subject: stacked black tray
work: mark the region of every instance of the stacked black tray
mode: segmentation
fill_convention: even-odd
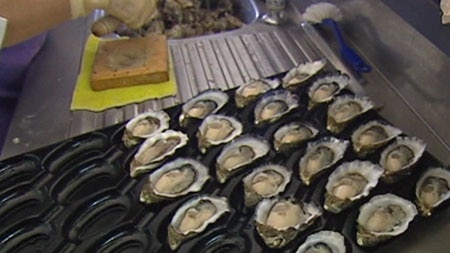
[[[306,144],[288,154],[278,154],[272,148],[269,155],[232,176],[225,184],[219,184],[215,178],[215,160],[224,145],[212,148],[203,156],[198,150],[195,134],[201,121],[193,121],[187,128],[180,127],[178,120],[182,105],[165,110],[171,117],[170,128],[187,133],[190,139],[188,145],[180,150],[171,158],[186,157],[197,159],[210,168],[211,179],[207,182],[201,192],[185,196],[172,201],[165,201],[151,205],[139,203],[139,193],[147,176],[143,175],[135,179],[129,177],[129,164],[138,147],[127,149],[121,141],[125,123],[99,130],[44,148],[0,162],[0,252],[171,252],[167,242],[167,227],[177,208],[189,199],[201,194],[228,197],[232,210],[209,227],[207,231],[183,243],[177,252],[294,252],[309,234],[322,230],[340,231],[345,237],[347,252],[355,253],[376,251],[379,247],[367,248],[357,246],[355,242],[356,227],[355,223],[359,207],[375,195],[389,192],[415,202],[414,190],[417,179],[427,167],[443,165],[426,152],[416,165],[413,173],[408,177],[394,184],[379,183],[371,192],[370,196],[358,202],[346,211],[336,214],[325,212],[313,226],[300,233],[297,238],[282,249],[272,250],[266,247],[256,231],[253,219],[254,209],[244,207],[242,178],[257,166],[269,163],[281,164],[293,171],[293,177],[285,192],[280,195],[285,197],[292,196],[297,199],[322,205],[328,172],[309,186],[301,185],[298,175],[298,161],[305,152]],[[325,136],[332,136],[348,140],[357,126],[372,120],[386,121],[373,111],[368,112],[350,124],[342,133],[335,135],[326,130],[327,105],[321,105],[310,111],[308,109],[307,84],[296,91],[300,102],[300,107],[274,123],[260,127],[255,126],[253,112],[255,102],[241,110],[236,108],[233,100],[234,90],[227,91],[231,101],[218,113],[236,117],[244,124],[244,134],[262,137],[271,143],[273,133],[282,125],[292,121],[309,122],[321,131],[315,140]],[[349,146],[343,160],[332,168],[342,163],[358,159]],[[379,163],[381,149],[363,160]],[[417,216],[410,225],[410,231],[419,223],[424,222],[425,218]],[[390,243],[394,240],[403,240],[401,235],[385,243]],[[441,206],[436,212],[440,211],[446,206]]]

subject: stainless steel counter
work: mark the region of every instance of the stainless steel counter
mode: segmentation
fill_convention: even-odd
[[[124,121],[147,109],[161,109],[184,101],[200,91],[212,87],[229,88],[234,87],[252,78],[268,76],[285,71],[302,61],[327,57],[336,68],[348,72],[347,68],[333,54],[338,50],[328,32],[320,32],[327,44],[308,26],[300,27],[291,22],[279,27],[269,26],[259,20],[238,31],[191,39],[170,41],[171,53],[175,63],[176,75],[180,91],[177,97],[148,101],[98,113],[83,111],[70,112],[70,102],[79,67],[80,59],[90,20],[78,20],[66,24],[50,32],[46,45],[31,67],[3,151],[2,158],[6,158],[63,140],[67,138]],[[408,133],[424,139],[428,144],[428,150],[445,163],[450,163],[450,131],[444,119],[450,118],[450,86],[446,85],[450,77],[450,62],[449,58],[395,13],[379,1],[346,0],[348,1],[333,1],[343,10],[345,19],[342,23],[346,37],[374,67],[374,71],[363,76],[353,76],[355,83],[362,84],[370,97],[384,106],[379,113]],[[295,6],[302,10],[308,2],[293,1]],[[257,1],[257,8],[261,10],[261,2]]]

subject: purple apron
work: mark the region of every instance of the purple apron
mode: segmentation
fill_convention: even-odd
[[[46,33],[45,33],[14,46],[0,50],[0,153],[2,148],[17,101],[21,91],[23,82],[27,71],[28,66],[34,57],[39,51],[45,41]]]

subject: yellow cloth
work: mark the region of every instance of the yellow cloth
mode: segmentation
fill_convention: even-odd
[[[100,40],[100,39],[92,35],[87,40],[84,50],[82,63],[76,86],[72,97],[71,110],[88,110],[96,112],[105,110],[110,108],[122,106],[129,104],[142,102],[149,99],[165,97],[175,95],[177,92],[177,87],[175,79],[171,57],[169,57],[170,61],[169,68],[169,81],[156,84],[138,85],[130,87],[112,89],[101,91],[92,91],[90,84],[90,78],[96,53]]]

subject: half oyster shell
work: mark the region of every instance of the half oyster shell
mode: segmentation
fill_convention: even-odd
[[[415,137],[397,137],[396,142],[387,147],[382,153],[380,160],[380,164],[384,169],[384,173],[382,177],[382,180],[389,183],[392,183],[397,181],[403,177],[410,174],[413,166],[419,159],[423,154],[426,148],[426,144],[421,140]]]
[[[338,213],[347,208],[359,199],[360,199],[369,195],[371,189],[377,185],[379,179],[383,173],[383,168],[368,161],[358,161],[343,163],[333,171],[328,180],[326,188],[324,208],[328,211],[335,213]]]
[[[253,137],[246,136],[242,136],[230,143],[225,146],[218,157],[216,161],[216,172],[217,178],[220,183],[224,183],[230,175],[234,173],[245,165],[249,164],[258,159],[264,156],[269,152],[270,148],[267,142],[261,139]]]
[[[294,123],[290,123],[283,126],[278,129],[274,134],[274,147],[276,151],[282,152],[286,152],[293,148],[297,147],[309,140],[313,138],[317,135],[319,131],[310,124],[306,124],[295,122]]]
[[[356,130],[354,132],[351,137],[354,151],[356,152],[358,156],[363,157],[371,153],[376,149],[384,145],[391,140],[402,133],[401,130],[390,125],[382,123],[378,121],[371,121],[361,126]]]
[[[271,164],[269,165],[265,165],[257,168],[243,179],[245,202],[246,207],[251,207],[257,204],[261,199],[266,198],[272,197],[284,191],[286,187],[289,183],[291,179],[292,172],[288,171],[285,167],[278,165]]]
[[[262,78],[257,80],[252,80],[240,86],[235,92],[235,101],[237,108],[242,108],[246,106],[256,99],[261,95],[269,91],[278,87],[281,82],[277,79],[266,79]]]
[[[442,168],[430,168],[420,177],[417,183],[415,192],[417,200],[418,205],[423,216],[430,216],[434,208],[435,208],[445,201],[450,198],[450,171],[446,169]]]
[[[130,165],[130,177],[136,177],[141,174],[145,173],[155,168],[161,164],[166,158],[174,154],[177,149],[182,147],[186,145],[188,141],[188,137],[183,133],[178,131],[168,130],[147,139],[140,147],[138,151],[135,155]]]
[[[324,230],[308,236],[304,243],[299,247],[296,253],[346,253],[345,240],[343,236],[339,232],[329,231]]]
[[[309,79],[323,69],[326,64],[326,59],[321,59],[313,62],[307,62],[300,64],[296,67],[292,69],[284,76],[282,80],[282,84],[283,88],[290,89],[294,89]]]
[[[286,90],[276,90],[265,94],[258,102],[254,110],[254,116],[256,125],[263,123],[269,123],[273,122],[277,120],[292,110],[298,107],[298,97]]]
[[[140,194],[140,201],[147,204],[158,202],[164,199],[171,199],[186,195],[192,192],[199,192],[209,178],[208,172],[208,168],[199,162],[193,159],[178,158],[168,163],[167,163],[150,175],[144,185]]]
[[[313,83],[311,87],[309,88],[308,95],[310,99],[309,101],[308,108],[310,110],[319,104],[329,102],[333,99],[336,94],[337,94],[348,85],[350,80],[347,75],[333,75],[327,76],[319,79]]]
[[[363,246],[374,246],[379,243],[401,234],[407,229],[409,224],[417,214],[417,210],[414,204],[409,201],[392,194],[386,194],[373,197],[370,201],[362,206],[357,220],[357,232],[356,237],[358,245]]]
[[[345,129],[346,126],[354,119],[361,115],[370,110],[374,107],[373,103],[366,97],[361,97],[346,95],[337,97],[333,103],[329,106],[327,116],[327,129],[334,133],[338,133]]]
[[[343,158],[345,152],[349,144],[349,141],[337,139],[333,137],[325,137],[315,142],[309,143],[305,155],[300,159],[299,166],[299,172],[300,178],[305,185],[310,185],[312,181],[316,179],[319,175]]]
[[[179,121],[182,126],[187,126],[189,122],[189,119],[203,119],[210,114],[214,114],[220,110],[229,100],[229,96],[225,93],[219,90],[207,90],[200,93],[196,96],[190,99],[183,104],[182,108],[182,112],[179,118]]]
[[[168,227],[168,242],[171,249],[174,250],[178,248],[184,241],[197,235],[200,233],[204,232],[208,225],[214,223],[225,213],[230,211],[229,205],[227,199],[224,197],[219,197],[201,196],[192,199],[183,204],[176,212],[171,221]]]
[[[141,140],[146,139],[156,134],[164,131],[169,128],[169,123],[170,119],[168,115],[163,111],[148,111],[148,112],[140,114],[135,117],[128,122],[125,127],[124,133],[122,139],[126,147],[130,147],[138,144]]]
[[[295,238],[299,232],[304,230],[313,224],[316,219],[322,214],[321,210],[313,204],[308,203],[298,202],[292,199],[285,199],[273,198],[271,199],[263,199],[256,208],[255,215],[256,230],[262,238],[267,246],[271,248],[282,248]]]
[[[238,136],[242,133],[243,129],[242,123],[235,119],[236,118],[220,115],[208,115],[203,121],[199,128],[197,134],[199,150],[203,153],[205,153],[209,147],[229,142]]]

